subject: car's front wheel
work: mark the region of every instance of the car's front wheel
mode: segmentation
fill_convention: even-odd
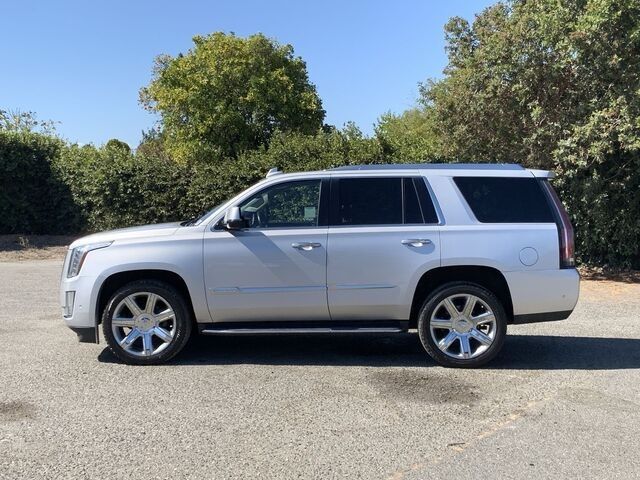
[[[506,335],[507,317],[500,301],[492,292],[476,284],[464,282],[453,282],[444,285],[432,293],[421,308],[418,320],[418,331],[422,345],[430,356],[441,365],[455,367],[476,367],[484,364],[494,358],[502,347]]]
[[[187,344],[192,328],[192,323],[187,306],[181,294],[171,285],[153,280],[142,280],[130,283],[117,290],[110,299],[104,311],[102,319],[104,336],[110,349],[116,357],[128,364],[145,365],[163,363],[175,356]]]

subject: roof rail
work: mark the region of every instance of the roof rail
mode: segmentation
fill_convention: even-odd
[[[524,167],[517,164],[463,163],[423,163],[419,164],[379,164],[357,165],[351,165],[331,168],[330,170],[337,171],[362,170],[393,170],[414,169],[418,170],[423,169],[444,169],[459,170],[463,169],[482,170],[524,170]]]
[[[266,175],[266,178],[276,175],[284,173],[281,171],[276,167],[272,168],[271,168]]]

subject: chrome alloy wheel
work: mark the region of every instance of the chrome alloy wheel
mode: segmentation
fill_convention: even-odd
[[[175,314],[169,303],[162,296],[148,292],[136,292],[126,297],[116,306],[111,322],[111,329],[114,337],[118,344],[128,353],[136,356],[147,357],[161,352],[172,342],[176,333],[176,323]]]
[[[488,305],[478,297],[468,294],[454,294],[441,301],[433,311],[430,321],[430,334],[438,349],[450,357],[458,359],[469,359],[477,357],[486,351],[492,344],[495,338],[497,329],[495,315]]]

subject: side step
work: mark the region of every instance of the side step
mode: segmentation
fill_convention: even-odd
[[[341,333],[348,334],[361,333],[365,334],[386,333],[400,333],[408,331],[409,321],[306,321],[283,322],[279,321],[269,322],[260,322],[226,322],[199,324],[200,333],[206,335],[251,335],[308,334],[337,334]]]

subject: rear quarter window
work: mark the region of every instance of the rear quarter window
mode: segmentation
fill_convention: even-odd
[[[484,177],[454,177],[454,181],[478,221],[485,223],[555,223],[554,217],[546,197],[538,180],[534,178]]]

